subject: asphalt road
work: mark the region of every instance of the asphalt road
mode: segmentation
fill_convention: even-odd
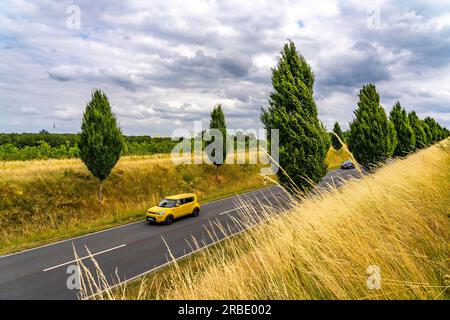
[[[345,180],[352,179],[357,179],[361,177],[361,174],[355,169],[337,169],[328,173],[324,178],[318,185],[318,188],[323,188],[325,189],[334,187],[338,187],[342,186],[345,182]],[[364,175],[367,174],[367,173],[362,167],[361,169]]]
[[[287,193],[277,185],[202,205],[199,217],[187,217],[176,221],[170,226],[148,224],[145,220],[40,247],[13,254],[0,257],[0,299],[78,299],[77,289],[68,289],[67,282],[73,271],[69,273],[71,266],[76,266],[73,247],[86,266],[93,271],[93,266],[88,257],[87,246],[112,285],[119,275],[120,281],[129,280],[165,265],[174,258],[179,259],[224,238],[228,235],[236,233],[258,222],[258,214],[254,221],[243,221],[240,214],[243,205],[242,199],[251,204],[255,213],[262,212],[263,206],[269,206],[280,212],[288,209]],[[338,170],[328,173],[320,185],[339,185],[346,179],[360,176],[355,170]]]

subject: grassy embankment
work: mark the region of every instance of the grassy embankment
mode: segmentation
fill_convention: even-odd
[[[149,156],[123,157],[104,184],[104,202],[101,206],[98,201],[98,184],[79,159],[18,161],[6,162],[0,169],[0,254],[13,252],[62,239],[80,235],[141,219],[146,209],[159,201],[161,197],[182,192],[195,192],[202,202],[213,200],[264,186],[263,178],[259,174],[260,166],[250,165],[224,165],[219,168],[219,176],[216,178],[216,167],[212,165],[184,165],[174,166],[169,154]]]
[[[275,217],[269,212],[267,222],[240,235],[229,239],[156,273],[109,292],[109,298],[144,299],[148,298],[167,299],[449,299],[450,277],[450,144],[448,139],[444,145],[431,147],[403,159],[397,159],[378,170],[375,174],[347,183],[344,187],[317,197],[308,198],[282,217]],[[367,270],[370,265],[379,266],[381,273],[381,290],[369,290],[366,283],[369,276]],[[251,215],[251,210],[243,213]]]
[[[262,177],[258,175],[260,166],[247,165],[227,165],[220,167],[218,180],[216,180],[216,167],[207,165],[181,166],[173,166],[168,153],[150,156],[123,157],[105,183],[105,201],[101,207],[97,200],[98,182],[92,177],[79,159],[15,161],[4,162],[0,168],[0,255],[100,230],[141,219],[146,208],[156,203],[162,196],[182,192],[196,192],[202,202],[209,201],[265,186]],[[330,150],[327,160],[332,168],[339,166],[341,152]]]

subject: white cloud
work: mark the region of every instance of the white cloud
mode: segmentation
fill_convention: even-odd
[[[217,103],[222,103],[231,127],[260,127],[259,109],[266,104],[271,90],[271,67],[276,66],[276,58],[287,38],[294,40],[311,65],[316,75],[315,94],[320,116],[329,129],[334,121],[339,121],[344,128],[352,118],[359,88],[370,80],[376,83],[387,110],[398,98],[407,109],[416,108],[419,114],[432,114],[445,125],[450,126],[449,113],[450,36],[449,9],[445,1],[428,4],[421,1],[295,1],[283,0],[274,5],[273,1],[152,1],[75,1],[81,10],[81,30],[71,30],[66,27],[67,3],[54,0],[39,2],[5,0],[0,5],[0,131],[37,131],[43,128],[53,130],[52,125],[56,121],[56,131],[79,131],[81,114],[94,87],[105,90],[126,134],[169,135],[171,126],[190,126],[193,120],[200,119],[207,123],[211,109]],[[373,9],[380,8],[381,29],[368,29],[367,24]]]
[[[40,113],[38,109],[34,107],[21,107],[20,109],[20,113],[21,112],[25,114],[31,115],[35,115]]]
[[[446,13],[448,14],[444,14],[437,17],[435,19],[437,27],[439,30],[450,26],[450,13]]]

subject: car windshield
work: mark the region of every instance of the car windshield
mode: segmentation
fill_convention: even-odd
[[[160,207],[169,208],[173,207],[175,206],[177,202],[176,200],[168,199],[163,199],[159,204],[158,206]]]

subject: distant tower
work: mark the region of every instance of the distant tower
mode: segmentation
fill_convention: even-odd
[[[55,121],[53,124],[53,129],[55,129]]]

